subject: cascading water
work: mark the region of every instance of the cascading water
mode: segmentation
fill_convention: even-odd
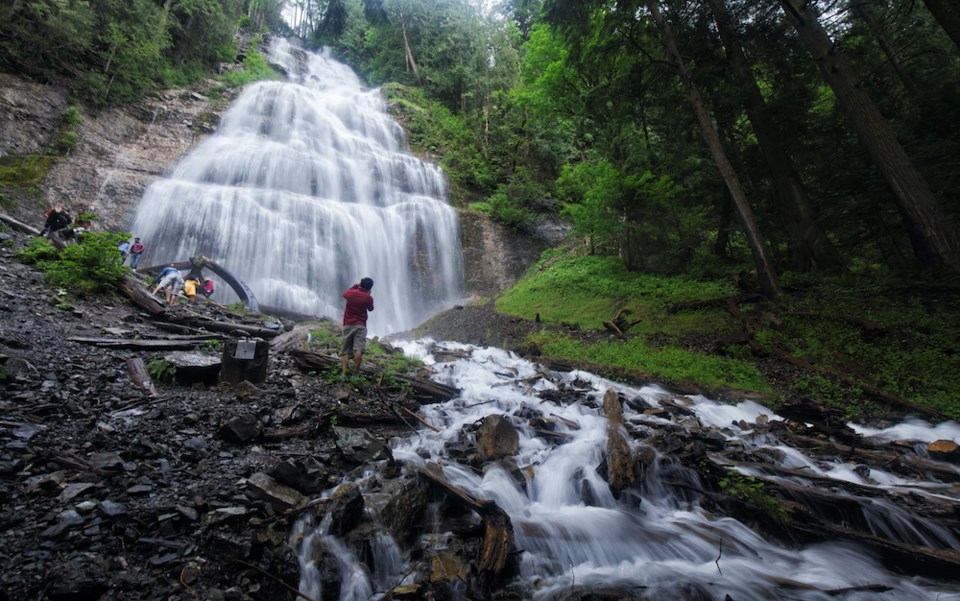
[[[916,519],[879,497],[887,493],[956,500],[956,489],[932,480],[911,480],[875,469],[868,478],[854,474],[852,463],[822,464],[798,449],[781,444],[771,432],[746,426],[748,422],[778,420],[776,415],[752,401],[728,406],[703,397],[691,397],[686,416],[670,419],[658,416],[672,396],[656,386],[637,388],[617,384],[584,372],[544,374],[542,368],[502,350],[429,342],[398,342],[405,352],[434,367],[437,380],[461,388],[460,396],[444,404],[422,406],[419,413],[440,432],[423,429],[392,442],[394,458],[409,469],[438,464],[445,480],[479,499],[491,499],[510,516],[521,561],[516,584],[522,598],[548,599],[613,598],[649,599],[818,600],[837,599],[960,600],[960,585],[890,572],[872,551],[852,542],[820,543],[792,549],[767,541],[743,522],[708,511],[698,474],[667,455],[658,456],[648,467],[643,485],[617,500],[598,470],[606,453],[607,422],[595,399],[611,386],[625,398],[624,415],[634,432],[660,433],[665,441],[685,427],[713,428],[724,437],[723,446],[777,455],[776,467],[812,477],[795,488],[806,490],[854,479],[866,495],[850,501],[863,507],[860,519],[869,524],[868,531],[884,534],[894,541],[960,551],[956,533],[929,520]],[[498,463],[487,463],[481,473],[450,458],[447,450],[489,415],[505,416],[519,429],[519,450],[513,458],[518,470],[508,470]],[[960,438],[960,426],[951,422],[936,427],[914,422],[910,425],[917,438]],[[546,438],[524,419],[534,414],[555,419],[555,439]],[[443,532],[424,532],[419,554],[446,545]],[[395,555],[384,566],[368,565],[369,573],[396,573],[395,586],[407,572],[398,568]],[[303,558],[317,557],[313,539],[292,536]],[[329,599],[308,576],[300,585],[319,599]],[[340,601],[359,601],[355,582],[340,592]],[[356,566],[351,565],[340,577],[343,582],[357,579]],[[336,546],[327,545],[339,565],[344,563]]]
[[[293,48],[286,40],[273,41],[269,60],[286,68],[292,81],[261,82],[246,87],[224,116],[216,133],[182,160],[168,177],[150,185],[138,207],[132,231],[148,245],[141,265],[176,262],[198,254],[211,258],[248,284],[262,304],[307,314],[338,318],[343,310],[342,291],[365,276],[374,278],[376,307],[367,325],[372,335],[407,330],[458,299],[462,271],[457,214],[444,200],[448,190],[441,170],[405,152],[404,130],[388,116],[378,90],[365,90],[351,69],[327,57]]]

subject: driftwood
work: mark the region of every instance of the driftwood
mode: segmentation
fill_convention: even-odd
[[[604,396],[603,405],[606,418],[606,429],[608,438],[607,447],[607,481],[612,494],[615,498],[619,498],[623,491],[636,483],[637,477],[634,460],[627,440],[622,409],[618,395],[615,389],[609,387]]]
[[[502,578],[510,560],[514,545],[514,533],[512,523],[507,513],[493,501],[474,497],[465,491],[451,484],[432,471],[420,468],[417,474],[441,490],[450,498],[458,501],[481,516],[484,527],[483,543],[478,564],[481,586],[490,591]]]
[[[887,564],[895,568],[910,573],[923,573],[932,577],[957,580],[960,576],[960,552],[950,549],[936,549],[903,543],[893,541],[838,525],[821,523],[803,523],[794,519],[793,529],[815,540],[826,540],[845,539],[854,540],[877,552]]]
[[[146,390],[154,397],[158,394],[144,362],[141,358],[138,357],[126,358],[127,371],[133,381],[137,386]]]
[[[455,388],[425,379],[397,375],[393,378],[402,385],[409,386],[413,391],[413,398],[420,403],[424,404],[444,402],[454,397],[459,391]],[[317,371],[340,367],[340,358],[315,352],[298,350],[291,351],[291,353],[300,368],[306,371]],[[361,365],[361,373],[372,379],[378,375],[377,371],[370,367]]]
[[[401,407],[405,412],[430,429],[436,432],[441,432],[441,429],[431,424],[422,417],[416,413],[405,407]]]

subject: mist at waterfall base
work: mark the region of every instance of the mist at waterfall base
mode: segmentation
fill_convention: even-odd
[[[365,276],[373,277],[375,306],[367,326],[371,336],[409,330],[431,315],[454,304],[460,295],[462,266],[457,215],[445,200],[448,189],[441,169],[406,153],[404,131],[387,113],[378,90],[365,89],[355,74],[346,66],[327,57],[297,49],[280,38],[270,45],[269,60],[285,68],[291,80],[260,82],[247,86],[224,115],[216,132],[180,161],[170,175],[150,185],[138,206],[131,231],[148,245],[140,266],[165,264],[202,254],[221,265],[248,285],[262,305],[337,319],[342,315],[342,292]],[[221,284],[214,299],[225,304],[237,299]]]
[[[391,441],[393,457],[408,469],[432,463],[441,466],[443,478],[478,498],[493,500],[510,515],[521,557],[517,583],[533,599],[574,599],[578,590],[624,591],[633,598],[649,600],[701,599],[745,601],[792,600],[960,600],[960,585],[891,572],[869,549],[851,542],[832,542],[789,548],[767,540],[738,519],[713,514],[701,505],[699,474],[666,455],[658,455],[633,501],[616,500],[598,471],[606,453],[606,422],[599,400],[610,386],[626,399],[623,416],[636,429],[669,432],[690,425],[715,426],[731,445],[782,452],[784,466],[803,468],[824,487],[823,479],[851,480],[878,493],[928,495],[956,501],[956,490],[941,482],[908,479],[872,468],[869,479],[858,475],[852,463],[819,461],[779,441],[773,434],[736,425],[755,422],[762,413],[770,420],[779,418],[758,403],[722,404],[701,396],[690,397],[690,415],[674,421],[643,412],[675,397],[656,386],[629,387],[583,372],[545,374],[541,367],[500,349],[427,341],[396,343],[409,355],[419,358],[436,371],[435,380],[461,388],[461,395],[444,404],[422,406],[419,413],[440,432],[424,429]],[[385,533],[368,543],[373,560],[365,564],[343,540],[329,534],[329,514],[319,525],[304,519],[295,526],[290,543],[299,549],[301,568],[300,590],[313,599],[325,599],[314,561],[319,555],[332,555],[340,572],[339,601],[377,599],[393,586],[413,580],[396,543]],[[554,417],[562,444],[545,440],[530,428],[525,419],[512,419],[520,434],[519,452],[514,458],[526,480],[524,486],[499,463],[488,463],[482,474],[445,456],[445,447],[488,415],[515,416],[535,413]],[[884,499],[863,497],[865,513],[874,531],[904,542],[960,551],[960,543],[949,529],[909,515]],[[921,439],[933,436],[960,440],[960,426],[953,421],[935,426],[913,419],[906,426]],[[435,529],[421,536],[420,547],[439,552],[445,549],[451,535]],[[580,402],[560,403],[550,400],[558,388],[582,392]],[[895,429],[869,432],[882,438],[895,434]],[[468,598],[465,591],[454,591],[453,599]],[[365,478],[378,482],[373,470]]]

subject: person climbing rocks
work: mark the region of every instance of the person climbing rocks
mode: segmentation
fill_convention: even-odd
[[[169,306],[176,306],[180,292],[184,286],[184,280],[181,272],[172,266],[168,266],[163,269],[158,276],[159,282],[152,292],[154,295],[161,289],[165,289],[165,297],[166,301]]]
[[[121,255],[121,265],[125,262],[130,250],[130,244],[129,240],[122,240],[118,245],[118,249]]]
[[[204,280],[202,272],[203,266],[207,258],[198,256],[190,258],[191,268],[184,280],[184,292],[190,302],[194,301],[201,284]]]
[[[341,355],[342,378],[346,377],[349,359],[352,354],[354,371],[359,372],[366,341],[366,324],[369,311],[374,311],[374,302],[370,291],[374,283],[372,279],[364,276],[359,283],[352,286],[341,295],[346,299],[343,320],[343,329]]]
[[[140,237],[135,237],[134,242],[131,246],[129,251],[130,257],[130,266],[133,271],[137,271],[137,266],[139,262],[141,254],[145,251],[145,246],[140,241]]]
[[[72,218],[59,202],[51,210],[46,213],[46,218],[43,230],[41,231],[40,235],[45,236],[53,232],[63,229],[72,222]]]

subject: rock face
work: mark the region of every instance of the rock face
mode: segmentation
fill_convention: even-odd
[[[148,185],[166,172],[181,157],[203,139],[218,119],[218,112],[226,107],[223,103],[214,104],[198,92],[189,90],[170,90],[161,92],[134,105],[98,110],[76,104],[83,122],[73,128],[77,135],[77,145],[55,162],[41,186],[41,207],[21,207],[20,214],[13,214],[27,223],[39,223],[39,208],[62,202],[74,216],[83,211],[92,211],[101,217],[100,227],[107,229],[122,229],[130,223],[132,210]],[[8,74],[0,74],[0,156],[45,153],[54,147],[61,132],[64,112],[71,106],[68,88],[33,83]]]
[[[460,211],[461,234],[466,284],[468,293],[485,297],[493,296],[505,290],[518,281],[528,267],[538,260],[543,250],[549,246],[546,242],[534,239],[517,231],[493,222],[485,215],[471,211]]]

